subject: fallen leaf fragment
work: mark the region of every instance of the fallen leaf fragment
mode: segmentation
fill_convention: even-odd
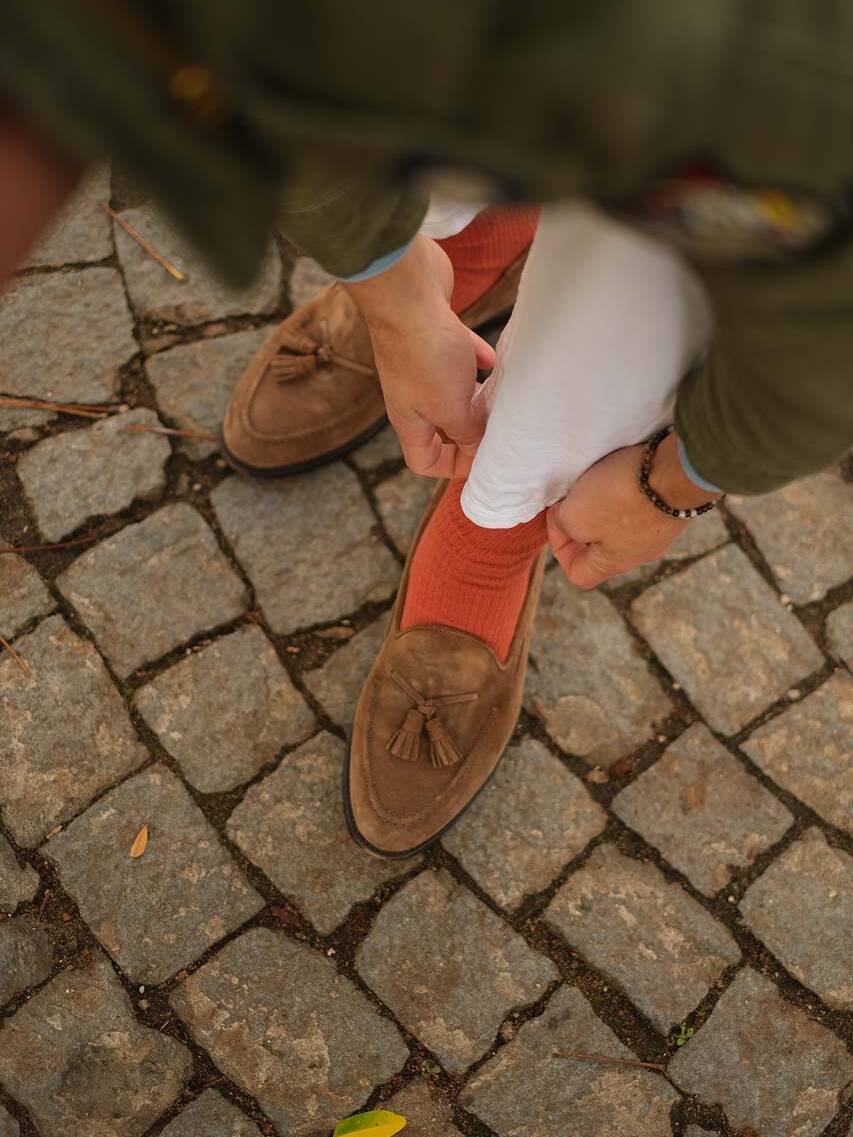
[[[334,640],[349,640],[355,633],[354,628],[343,626],[332,627],[318,630],[315,634],[320,638]]]
[[[139,831],[131,846],[129,854],[131,858],[135,859],[141,857],[144,853],[148,845],[149,837],[149,827],[146,823]]]
[[[403,1116],[386,1110],[376,1110],[351,1116],[343,1121],[335,1128],[333,1137],[344,1137],[349,1134],[354,1133],[364,1134],[368,1137],[392,1137],[408,1124]]]

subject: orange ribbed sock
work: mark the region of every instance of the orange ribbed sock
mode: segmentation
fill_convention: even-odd
[[[539,206],[493,206],[478,214],[470,224],[458,234],[437,241],[450,259],[454,269],[454,289],[451,305],[456,314],[461,314],[483,295],[532,242],[540,214]]]
[[[545,511],[531,521],[508,529],[488,529],[475,525],[462,512],[460,501],[464,481],[450,483],[422,535],[412,561],[401,623],[402,630],[418,625],[445,625],[470,633],[488,643],[502,662],[507,658],[526,593],[533,562],[547,540]]]

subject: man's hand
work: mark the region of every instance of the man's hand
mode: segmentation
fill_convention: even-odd
[[[643,494],[637,482],[643,446],[631,446],[607,455],[585,472],[565,498],[550,509],[548,515],[549,537],[555,556],[571,582],[584,589],[593,588],[609,578],[661,557],[672,542],[690,522],[672,518],[656,508]],[[678,456],[675,436],[671,433],[659,446],[653,458],[650,485],[660,497],[675,508],[694,508],[709,500],[709,494],[694,484],[683,471]]]
[[[364,282],[346,285],[362,314],[370,331],[376,364],[390,420],[399,437],[406,462],[414,472],[434,477],[465,478],[485,428],[484,404],[475,398],[477,369],[490,370],[494,364],[494,350],[460,321],[449,306],[453,287],[453,269],[447,257],[435,242],[419,233],[405,257],[383,273]]]

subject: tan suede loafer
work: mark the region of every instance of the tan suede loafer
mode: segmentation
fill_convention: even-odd
[[[333,283],[279,324],[250,361],[235,388],[225,414],[221,435],[224,457],[238,470],[255,476],[278,477],[310,469],[340,457],[365,442],[386,423],[385,406],[375,369],[369,334],[351,297],[341,285]],[[526,251],[461,318],[470,327],[480,326],[511,311],[526,256]]]
[[[412,553],[409,558],[386,636],[361,694],[354,717],[344,775],[344,807],[349,830],[355,841],[376,855],[394,859],[417,854],[439,838],[469,806],[494,772],[514,729],[521,706],[531,627],[537,604],[545,561],[544,551],[534,565],[509,656],[502,664],[486,643],[467,633],[443,626],[422,626],[399,630]],[[412,550],[445,487],[441,485],[423,520]]]

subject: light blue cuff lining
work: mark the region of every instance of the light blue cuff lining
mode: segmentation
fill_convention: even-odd
[[[361,271],[350,276],[336,278],[344,283],[356,283],[370,279],[384,272],[403,258],[411,247],[411,241],[403,246],[373,261]]]
[[[687,456],[686,449],[680,437],[677,437],[677,450],[682,467],[685,473],[691,481],[699,487],[709,492],[716,493],[722,493],[721,488],[708,481],[698,474]]]

